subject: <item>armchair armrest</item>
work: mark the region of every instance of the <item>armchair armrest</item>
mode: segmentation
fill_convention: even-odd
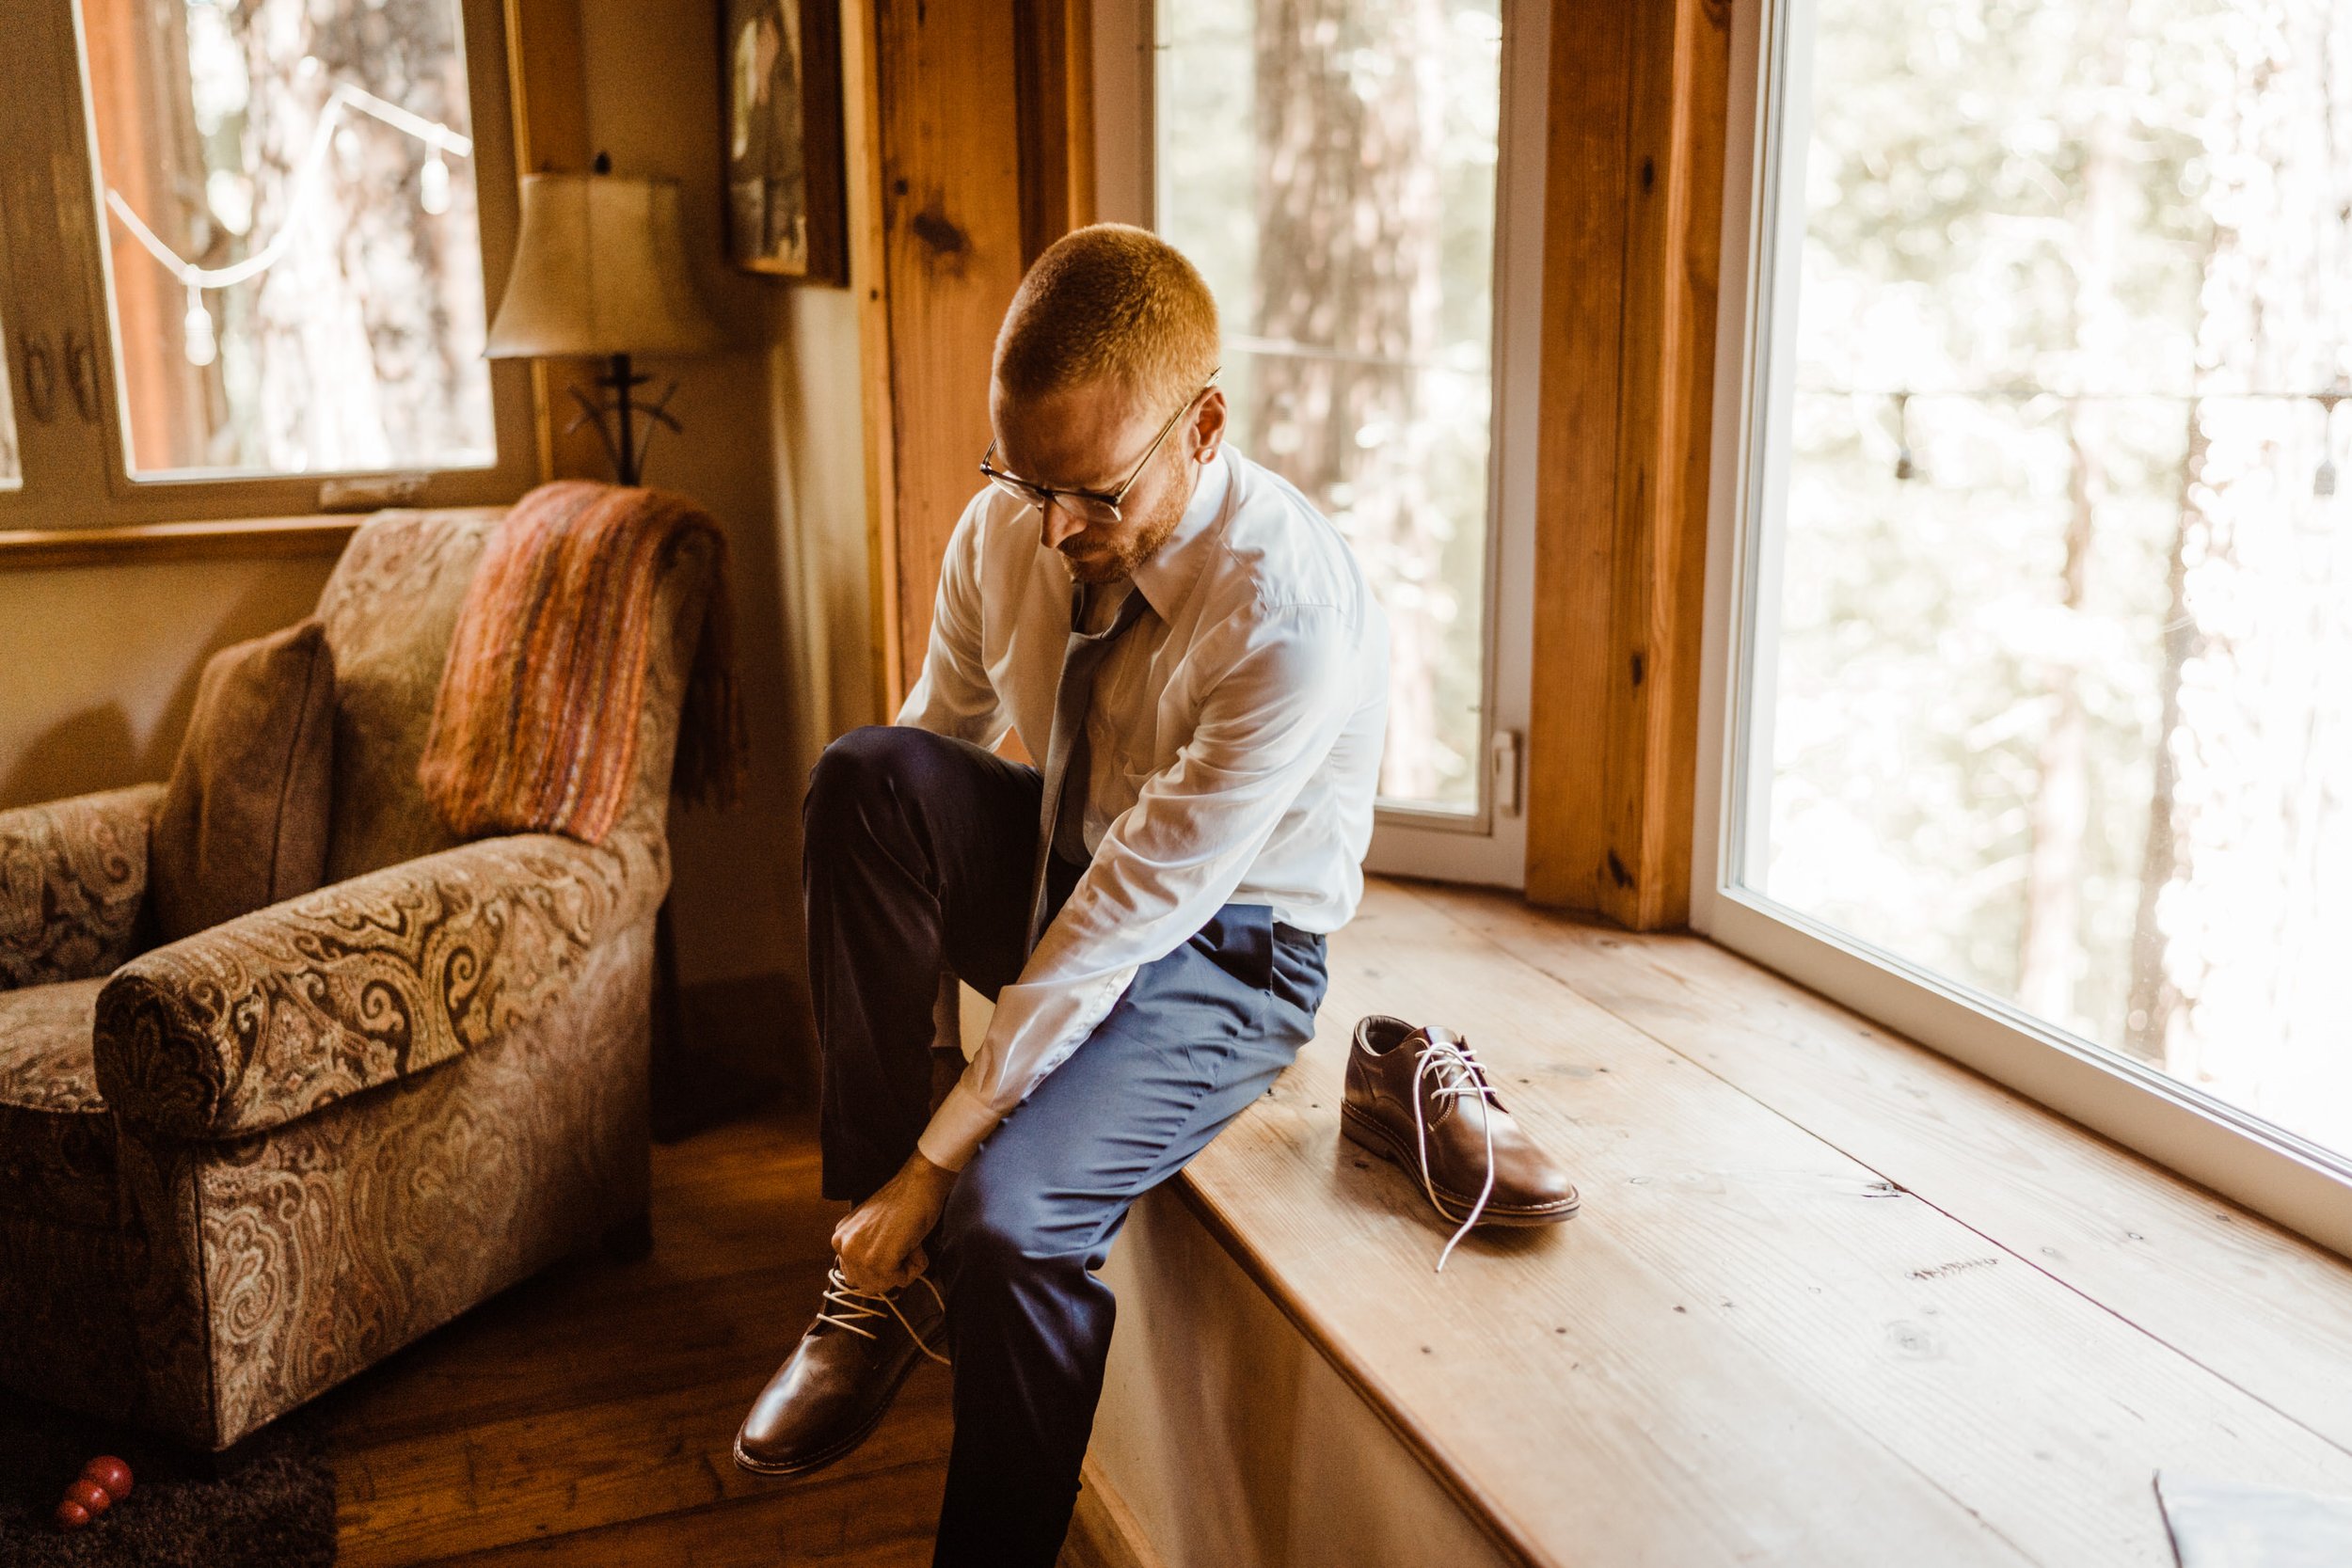
[[[601,848],[554,835],[526,834],[483,840],[364,875],[233,920],[147,954],[123,967],[100,993],[94,1031],[100,1090],[121,1116],[179,1136],[218,1138],[268,1130],[373,1086],[421,1072],[545,1012],[570,990],[592,946],[655,910],[668,882],[661,848],[618,833]]]
[[[150,819],[164,786],[149,784],[0,812],[0,990],[102,976],[129,958],[146,889]]]

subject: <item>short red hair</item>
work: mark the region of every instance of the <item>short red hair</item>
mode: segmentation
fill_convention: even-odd
[[[1215,300],[1200,273],[1177,249],[1148,230],[1120,224],[1099,224],[1073,230],[1051,245],[1027,271],[1008,310],[994,345],[993,376],[1006,395],[1024,402],[1099,380],[1114,381],[1149,408],[1172,407],[1200,388],[1218,367],[1219,333]]]

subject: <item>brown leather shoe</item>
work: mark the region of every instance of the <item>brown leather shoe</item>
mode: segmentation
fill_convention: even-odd
[[[946,1365],[946,1357],[932,1348],[945,1330],[945,1304],[928,1276],[887,1295],[850,1289],[837,1267],[830,1271],[823,1309],[755,1401],[734,1440],[733,1457],[739,1467],[764,1475],[794,1475],[818,1469],[853,1451],[878,1426],[920,1355]]]
[[[1564,1221],[1578,1212],[1579,1195],[1564,1168],[1528,1138],[1503,1106],[1460,1034],[1441,1024],[1416,1027],[1398,1018],[1375,1014],[1360,1019],[1354,1033],[1344,1078],[1341,1125],[1348,1139],[1413,1173],[1440,1216],[1460,1226],[1438,1261],[1440,1271],[1454,1246],[1474,1225],[1531,1226]]]

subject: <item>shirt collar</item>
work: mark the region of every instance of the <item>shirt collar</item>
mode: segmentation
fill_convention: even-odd
[[[1174,531],[1131,574],[1136,588],[1164,623],[1173,620],[1211,552],[1231,483],[1230,467],[1222,448],[1202,467],[1195,490]]]

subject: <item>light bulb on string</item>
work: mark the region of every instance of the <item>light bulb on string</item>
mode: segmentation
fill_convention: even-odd
[[[2315,398],[2322,409],[2321,441],[2323,456],[2312,482],[2313,497],[2324,499],[2333,497],[2337,488],[2337,472],[2333,456],[2331,440],[2334,410],[2337,404],[2352,398],[2352,392],[2332,391],[2317,394]]]
[[[453,203],[447,155],[473,156],[472,138],[348,83],[336,86],[319,115],[309,144],[295,163],[282,207],[288,217],[271,238],[239,261],[221,267],[205,268],[168,246],[111,183],[103,188],[106,208],[134,239],[189,290],[231,288],[265,274],[283,257],[309,206],[313,186],[329,176],[332,155],[340,149],[356,157],[357,143],[342,121],[346,110],[357,110],[428,144],[428,156],[420,172],[419,206],[429,214],[444,214]],[[207,364],[218,350],[208,319],[200,330],[197,321],[201,305],[192,305],[186,322],[188,354],[194,363]],[[306,57],[298,69],[304,76],[323,70],[314,57]]]
[[[183,320],[183,340],[185,356],[191,365],[199,368],[211,365],[217,356],[217,344],[212,318],[204,304],[200,288],[191,284],[187,290],[188,308]]]
[[[1899,482],[1908,482],[1916,477],[1917,469],[1909,443],[1907,408],[1911,394],[1907,390],[1894,394],[1899,449],[1893,476]]]
[[[446,214],[451,206],[450,170],[443,157],[442,139],[437,130],[429,140],[429,151],[420,176],[420,205],[426,214],[437,216]]]

